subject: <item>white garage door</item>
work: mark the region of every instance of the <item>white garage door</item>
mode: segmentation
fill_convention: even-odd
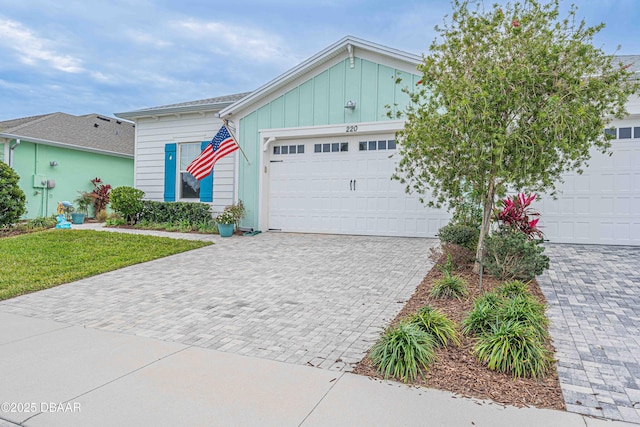
[[[269,172],[268,227],[275,230],[299,232],[424,237],[434,237],[439,229],[448,222],[449,216],[445,211],[427,208],[416,196],[406,194],[403,185],[391,178],[398,158],[393,135],[359,137],[311,139],[275,143],[270,149]]]
[[[557,201],[545,195],[537,206],[541,213],[540,223],[547,239],[552,242],[569,243],[632,245],[640,245],[640,128],[636,128],[638,140],[618,140],[612,142],[613,156],[608,156],[594,151],[588,167],[581,176],[574,173],[566,175],[564,184],[560,186]]]

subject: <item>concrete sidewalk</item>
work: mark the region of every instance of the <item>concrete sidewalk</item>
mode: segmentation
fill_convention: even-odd
[[[351,374],[227,353],[170,342],[0,312],[0,427],[11,426],[15,423],[25,426],[212,426],[220,425],[335,426],[391,426],[395,425],[472,426],[615,426],[628,424],[601,420],[571,413],[531,408],[520,409],[459,397],[443,391],[410,387]]]

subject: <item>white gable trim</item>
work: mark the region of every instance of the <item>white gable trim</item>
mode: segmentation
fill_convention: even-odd
[[[390,66],[412,73],[416,73],[415,68],[423,59],[419,56],[350,36],[348,36],[321,51],[315,55],[269,82],[256,90],[248,96],[220,111],[220,116],[230,116],[256,103],[274,92],[280,92],[282,87],[297,79],[311,70],[331,60],[340,55],[350,58],[356,56],[365,59],[374,60],[366,54],[369,53],[385,56],[391,60]]]

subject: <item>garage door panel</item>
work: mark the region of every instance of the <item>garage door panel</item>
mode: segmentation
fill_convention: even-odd
[[[305,142],[305,154],[272,155],[270,160],[279,160],[270,164],[268,210],[268,227],[289,231],[406,236],[435,236],[438,229],[448,221],[449,215],[444,211],[428,209],[414,196],[405,194],[403,185],[391,179],[397,159],[388,157],[396,151],[386,149],[391,135],[384,138],[376,138],[374,151],[359,151],[359,137],[340,141],[348,143],[349,151],[333,152],[315,152],[314,144],[334,144],[339,141],[316,139]],[[296,219],[289,211],[298,212]]]
[[[640,245],[640,158],[640,141],[631,141],[627,142],[613,141],[612,148],[614,154],[610,156],[592,151],[592,158],[582,176],[574,173],[565,175],[565,182],[558,186],[558,200],[554,201],[550,196],[542,195],[542,199],[535,206],[541,213],[540,225],[547,239],[553,242],[570,243]]]

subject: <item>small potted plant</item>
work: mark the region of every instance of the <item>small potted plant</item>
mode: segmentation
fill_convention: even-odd
[[[78,191],[79,195],[74,201],[74,202],[77,207],[77,212],[72,214],[72,220],[73,224],[80,224],[84,223],[85,218],[88,214],[88,210],[89,206],[93,204],[93,198],[90,193]]]
[[[231,211],[226,208],[222,213],[218,214],[214,219],[214,220],[218,225],[219,232],[221,237],[231,237],[233,233],[234,229],[235,221],[235,217]]]

